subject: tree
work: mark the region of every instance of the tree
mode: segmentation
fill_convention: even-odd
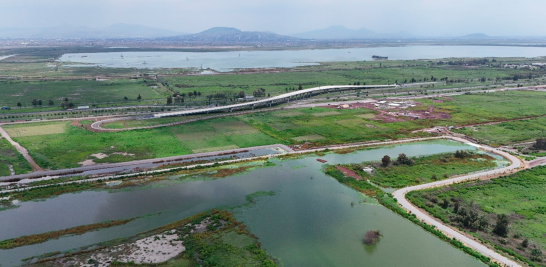
[[[497,217],[497,221],[495,227],[493,231],[494,233],[500,236],[505,237],[508,235],[509,229],[508,230],[509,223],[509,219],[507,215],[505,214],[498,214]]]
[[[38,100],[37,99],[33,99],[31,102],[33,106],[39,105],[38,104]]]
[[[386,155],[382,158],[381,162],[382,160],[382,166],[385,167],[389,166],[391,162],[391,160],[389,156],[387,155]]]
[[[167,105],[173,104],[172,103],[173,101],[172,97],[169,96],[167,99]]]
[[[124,96],[124,101],[128,101],[128,97],[126,96]]]
[[[142,98],[140,94],[139,94],[137,98],[138,101],[140,102]]]
[[[245,92],[244,91],[240,91],[238,94],[238,97],[241,98],[245,98]]]
[[[536,149],[541,150],[546,150],[546,139],[544,138],[537,138],[535,144],[532,146]]]
[[[20,109],[22,106],[21,102],[18,102],[17,105]]]
[[[49,100],[48,103],[49,106],[54,106],[54,101],[53,100]]]
[[[300,84],[299,83],[298,90],[302,90],[302,85]]]
[[[450,203],[448,199],[446,198],[444,198],[441,204],[441,207],[445,209],[446,209],[448,208]]]
[[[437,175],[435,174],[433,174],[431,178],[431,180],[432,180],[436,181],[437,179]]]
[[[525,248],[529,247],[528,246],[528,242],[529,243],[528,239],[526,239],[522,241],[521,246]]]
[[[42,104],[42,100],[38,100],[37,103],[39,106],[42,106],[43,102]]]

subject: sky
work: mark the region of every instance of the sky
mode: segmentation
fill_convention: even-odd
[[[390,33],[404,31],[421,36],[456,36],[479,32],[494,36],[546,36],[543,11],[546,10],[546,1],[541,0],[356,0],[0,0],[0,28],[26,28],[51,27],[65,24],[90,27],[103,27],[118,23],[139,25],[171,30],[184,33],[195,33],[217,26],[235,27],[247,31],[270,31],[282,34],[292,34],[339,25],[352,29],[365,28],[381,33]]]

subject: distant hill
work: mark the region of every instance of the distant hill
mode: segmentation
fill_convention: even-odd
[[[296,42],[300,39],[292,37],[285,36],[269,32],[243,31],[235,28],[225,27],[215,27],[196,34],[184,35],[170,37],[158,38],[161,40],[181,42],[192,43],[222,44],[236,44],[253,45],[279,43],[289,43]]]
[[[0,38],[41,38],[64,39],[91,39],[96,38],[100,39],[109,38],[154,38],[167,36],[179,35],[183,33],[178,32],[154,28],[136,25],[120,24],[116,24],[100,28],[81,27],[65,24],[56,27],[38,28],[0,28]]]
[[[299,38],[308,39],[385,39],[406,38],[410,38],[412,37],[409,33],[405,32],[393,33],[389,34],[377,33],[371,30],[363,28],[355,30],[351,29],[341,26],[332,26],[327,28],[291,35],[291,36]]]
[[[475,39],[473,40],[480,39],[490,39],[491,37],[483,33],[472,33],[474,34],[470,34],[458,37],[458,39]]]

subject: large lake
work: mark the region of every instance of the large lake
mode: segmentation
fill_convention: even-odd
[[[485,46],[402,46],[400,47],[383,47],[336,49],[294,50],[272,51],[197,52],[118,52],[65,54],[58,60],[62,62],[69,62],[91,64],[86,66],[97,66],[115,68],[208,68],[220,71],[229,71],[242,68],[268,68],[291,67],[319,64],[317,62],[362,61],[372,60],[372,55],[387,56],[391,60],[435,59],[457,57],[531,57],[546,56],[546,47]]]
[[[260,197],[252,206],[236,208],[234,212],[235,217],[246,224],[249,230],[257,236],[268,253],[281,259],[285,266],[441,266],[449,267],[486,265],[458,250],[372,200],[361,202],[366,197],[320,172],[322,163],[316,161],[316,155],[303,158],[279,161],[275,160],[276,166],[259,168],[250,172],[215,180],[190,180],[180,181],[177,177],[145,187],[128,190],[90,191],[63,195],[42,201],[23,202],[17,208],[0,211],[0,240],[111,220],[131,218],[151,214],[155,215],[133,221],[125,225],[100,230],[77,236],[71,236],[34,245],[7,250],[0,250],[0,266],[19,265],[22,258],[54,251],[63,251],[117,238],[131,236],[215,207],[224,206],[234,207],[245,203],[245,196],[258,191],[274,191],[277,195]],[[400,153],[415,156],[449,152],[461,149],[472,150],[476,148],[455,142],[442,140],[407,144],[361,151],[347,155],[330,154],[320,157],[331,163],[352,163],[380,159],[384,155],[395,157]],[[384,236],[376,246],[371,248],[363,245],[361,239],[367,230],[380,230]]]

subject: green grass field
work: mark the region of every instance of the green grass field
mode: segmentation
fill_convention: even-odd
[[[526,120],[506,122],[489,125],[483,125],[472,127],[466,127],[456,130],[456,132],[470,136],[477,139],[483,143],[495,146],[503,145],[507,145],[529,141],[533,141],[540,137],[546,137],[546,118],[540,117]]]
[[[39,135],[13,136],[13,138],[27,149],[40,166],[47,168],[58,169],[79,166],[78,162],[88,159],[93,159],[92,154],[103,153],[111,156],[94,162],[118,162],[180,155],[256,146],[279,143],[280,141],[262,133],[234,117],[229,117],[206,121],[202,121],[170,127],[166,127],[148,130],[138,130],[114,133],[95,133],[70,125],[70,122],[63,122],[65,129],[64,133],[43,134]],[[14,131],[23,127],[22,125],[4,125],[6,131]],[[231,124],[238,125],[244,132],[235,131]],[[47,127],[49,123],[39,123],[40,127]],[[58,125],[60,122],[51,122],[50,125]],[[125,156],[119,153],[135,154]],[[25,124],[27,128],[32,126]]]
[[[505,92],[487,93],[476,93],[454,97],[455,101],[449,101],[442,103],[432,103],[432,100],[418,100],[426,104],[430,104],[451,115],[452,119],[444,121],[453,125],[461,125],[481,123],[529,117],[546,115],[546,98],[546,93],[542,92],[528,91],[503,91]]]
[[[400,188],[408,186],[427,183],[448,178],[455,175],[463,174],[492,168],[496,166],[495,159],[485,154],[472,154],[472,156],[467,158],[456,158],[453,153],[448,153],[429,156],[412,158],[415,164],[411,166],[405,165],[396,165],[392,164],[387,167],[382,167],[379,162],[365,162],[361,164],[353,164],[344,166],[353,170],[362,177],[367,179],[380,186],[392,188]],[[374,166],[374,173],[370,175],[362,170],[364,166]],[[397,161],[393,157],[392,162]],[[432,178],[435,174],[435,179]]]
[[[0,86],[2,90],[0,93],[0,106],[9,106],[16,110],[16,105],[19,101],[25,107],[32,106],[32,99],[38,99],[42,100],[42,106],[47,107],[49,100],[53,100],[56,107],[59,107],[63,99],[67,98],[76,105],[92,104],[96,103],[98,104],[112,102],[116,102],[120,105],[124,104],[124,96],[128,97],[130,101],[135,101],[140,93],[143,100],[157,100],[163,103],[166,98],[166,91],[160,88],[155,89],[146,85],[142,79],[133,80],[129,79],[116,79],[105,81],[86,80],[74,81],[34,81],[30,82],[22,81],[0,81]]]
[[[546,205],[546,197],[544,190],[546,183],[546,167],[537,167],[529,170],[522,171],[504,178],[499,178],[488,181],[483,181],[450,186],[441,188],[412,192],[408,194],[409,198],[413,203],[439,218],[456,226],[463,228],[468,232],[499,246],[509,249],[531,260],[532,249],[546,250]],[[488,226],[482,230],[477,230],[462,226],[458,216],[465,216],[455,210],[456,204],[461,210],[461,207],[472,210],[480,216],[484,216],[488,221]],[[508,234],[505,238],[492,233],[493,227],[496,223],[496,214],[506,214],[509,218]],[[544,262],[532,262],[541,266],[546,266]],[[529,240],[526,248],[522,244],[525,239]]]
[[[56,134],[60,134],[65,132],[66,128],[66,122],[44,122],[46,123],[22,124],[15,124],[5,127],[6,132],[12,137],[17,137],[34,136]]]
[[[15,174],[23,174],[32,171],[32,167],[28,163],[6,139],[0,137],[0,176],[9,176],[11,173],[9,166],[12,165],[14,170]]]

